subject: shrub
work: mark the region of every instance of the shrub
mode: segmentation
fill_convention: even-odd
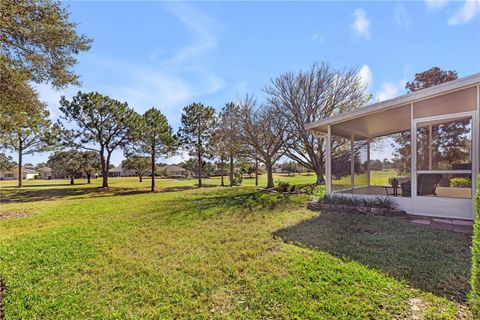
[[[276,189],[277,191],[282,192],[288,192],[290,187],[290,184],[287,182],[282,181],[278,181],[278,183]]]
[[[239,172],[235,172],[234,175],[234,179],[233,181],[234,185],[238,186],[242,184],[243,180],[243,175]]]
[[[476,220],[474,225],[474,229],[472,243],[472,257],[471,280],[471,290],[469,298],[470,302],[471,309],[475,319],[480,319],[480,191],[478,189],[475,201],[476,205]]]
[[[470,188],[472,184],[470,179],[465,177],[455,177],[457,178],[452,178],[448,181],[450,181],[450,187],[454,188]]]
[[[395,201],[391,198],[386,197],[366,198],[359,198],[347,196],[335,195],[325,195],[323,199],[320,199],[320,202],[328,204],[339,205],[355,206],[360,207],[380,208],[387,209],[396,209],[396,205]]]

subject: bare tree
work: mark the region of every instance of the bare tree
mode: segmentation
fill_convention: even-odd
[[[288,141],[291,141],[289,129],[288,119],[280,115],[277,108],[271,105],[263,105],[258,107],[255,99],[248,96],[240,102],[241,113],[240,120],[241,128],[238,133],[238,138],[252,158],[256,159],[264,164],[267,172],[267,188],[274,188],[273,173],[273,166],[285,153],[288,148]]]
[[[371,96],[367,94],[367,88],[362,82],[356,69],[335,70],[326,63],[312,65],[309,71],[287,72],[271,80],[270,84],[264,90],[270,103],[278,109],[282,116],[288,119],[289,129],[291,133],[290,147],[286,152],[287,156],[301,165],[316,172],[317,184],[323,184],[325,180],[323,175],[325,151],[324,147],[325,139],[313,135],[304,128],[306,124],[326,118],[355,109],[368,102]]]

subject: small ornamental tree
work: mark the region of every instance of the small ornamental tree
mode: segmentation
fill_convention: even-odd
[[[155,108],[148,109],[141,118],[140,124],[135,131],[135,134],[133,140],[135,150],[136,148],[141,153],[149,156],[150,160],[151,187],[151,191],[155,192],[155,183],[156,161],[158,157],[171,154],[176,150],[177,144],[177,139],[173,134],[172,128],[169,124],[167,118],[163,115],[161,111]]]
[[[247,151],[249,150],[250,157],[256,159],[264,164],[267,174],[267,188],[274,188],[273,171],[273,166],[285,153],[289,146],[290,137],[288,121],[286,117],[279,116],[278,111],[274,106],[265,106],[257,107],[254,99],[247,97],[241,102],[241,129],[238,135],[239,141],[241,141]]]
[[[139,178],[139,182],[143,182],[143,175],[147,175],[151,170],[151,162],[150,157],[137,155],[135,154],[129,153],[125,155],[126,159],[122,161],[121,165],[123,170],[128,170],[135,171]]]
[[[62,115],[60,125],[63,134],[62,140],[65,145],[77,148],[82,148],[86,150],[95,151],[99,153],[101,162],[102,184],[102,188],[108,188],[108,179],[111,155],[117,149],[124,147],[131,140],[135,128],[140,124],[139,115],[125,103],[120,102],[95,92],[85,93],[79,92],[69,101],[62,97],[60,102]],[[75,126],[73,129],[66,129],[67,124]]]
[[[82,152],[82,170],[84,171],[87,178],[87,183],[90,184],[91,182],[91,175],[100,172],[101,168],[101,160],[99,155],[98,152],[92,151],[84,151],[86,152]]]
[[[22,187],[23,183],[22,178],[22,167],[23,156],[40,152],[47,151],[51,146],[52,129],[48,111],[45,105],[39,100],[37,91],[33,90],[24,77],[20,74],[7,69],[3,66],[0,66],[0,78],[6,79],[7,85],[2,85],[0,92],[0,144],[5,148],[17,153],[18,157],[18,187]]]
[[[234,186],[234,164],[235,160],[242,152],[242,145],[238,140],[238,136],[237,134],[240,130],[240,109],[239,105],[232,103],[227,103],[220,113],[219,116],[217,129],[218,141],[217,149],[221,148],[222,155],[228,157],[229,165],[229,174],[230,186]]]
[[[76,150],[70,150],[66,151],[58,151],[54,153],[49,157],[48,164],[55,172],[63,175],[70,178],[70,184],[73,185],[74,183],[75,176],[81,172],[82,168],[82,154]]]
[[[210,143],[216,127],[216,119],[214,107],[206,106],[200,103],[194,103],[184,108],[181,119],[181,127],[179,131],[180,142],[184,149],[188,151],[190,155],[197,159],[198,177],[198,186],[202,188],[202,181],[204,162],[204,158],[209,157],[211,153],[211,147]]]

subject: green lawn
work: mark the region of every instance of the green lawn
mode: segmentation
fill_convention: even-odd
[[[369,249],[362,255],[361,242],[356,248],[360,256],[347,256],[326,245],[312,249],[287,242],[274,234],[303,223],[319,214],[305,209],[307,195],[288,196],[258,192],[250,179],[244,180],[247,186],[232,188],[212,187],[195,189],[193,180],[158,180],[159,193],[146,193],[148,181],[140,183],[134,178],[116,178],[110,180],[112,191],[97,192],[98,180],[91,185],[82,184],[70,186],[67,181],[27,181],[24,189],[20,191],[12,186],[13,182],[1,181],[0,236],[0,277],[6,288],[3,308],[6,319],[232,319],[414,319],[454,319],[459,304],[442,291],[420,285],[402,274],[379,266],[374,243],[369,243]],[[276,176],[276,180],[301,184],[314,182],[315,176]],[[455,240],[457,235],[428,229],[418,229],[427,238],[443,236]],[[351,229],[357,240],[364,229]],[[204,181],[210,185],[218,185],[218,178]],[[25,216],[16,220],[5,217]],[[392,235],[389,241],[401,240]],[[433,263],[433,267],[441,267],[441,263]]]

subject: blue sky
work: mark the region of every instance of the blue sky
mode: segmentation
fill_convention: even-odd
[[[262,99],[262,88],[274,77],[286,71],[308,68],[313,62],[327,61],[336,68],[357,67],[373,95],[375,101],[391,98],[405,93],[404,82],[413,79],[414,74],[434,66],[457,71],[460,77],[480,72],[480,1],[369,2],[116,2],[65,2],[71,13],[71,20],[79,23],[78,30],[94,39],[92,50],[79,55],[79,63],[75,68],[83,83],[82,88],[70,87],[58,92],[47,85],[36,86],[42,98],[47,103],[54,119],[59,115],[58,102],[61,95],[70,97],[78,91],[96,91],[128,103],[140,113],[153,106],[163,111],[175,129],[179,126],[181,110],[187,104],[197,101],[220,109],[224,104],[248,93]],[[34,163],[47,160],[47,153],[26,157],[26,161]],[[116,152],[112,162],[118,165],[122,159],[122,152]],[[180,157],[174,157],[167,162],[178,162]]]

